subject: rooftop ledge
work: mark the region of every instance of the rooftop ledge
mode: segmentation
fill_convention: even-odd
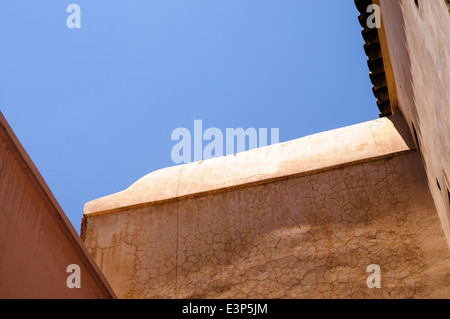
[[[408,128],[401,114],[379,119],[304,137],[290,141],[255,149],[240,153],[172,167],[162,169],[151,173],[140,179],[124,191],[89,202],[84,206],[84,217],[121,211],[140,207],[154,205],[170,201],[229,190],[235,188],[267,183],[287,178],[313,174],[356,164],[380,159],[415,150],[415,145],[412,139]]]

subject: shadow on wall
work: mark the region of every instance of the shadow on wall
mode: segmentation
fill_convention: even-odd
[[[392,43],[389,43],[390,50],[397,51],[396,54],[390,53],[391,58],[395,56],[401,56],[403,60],[402,63],[396,63],[392,61],[393,64],[398,65],[406,65],[407,67],[396,71],[404,73],[400,77],[396,77],[398,95],[401,95],[403,103],[407,104],[402,106],[407,108],[409,112],[409,118],[405,118],[410,129],[411,134],[414,134],[414,138],[420,137],[420,123],[414,123],[414,121],[418,121],[417,111],[412,107],[416,102],[416,98],[414,94],[414,78],[412,75],[412,64],[410,58],[407,39],[405,20],[401,6],[405,4],[401,1],[392,1],[390,9],[391,9],[389,14],[401,21],[402,27],[397,30],[401,33],[390,35],[393,39]],[[419,140],[415,140],[418,151],[420,147]],[[402,82],[402,79],[409,79],[409,81]]]
[[[400,116],[390,116],[386,118],[393,124],[393,125],[407,146],[411,149],[415,149],[415,147],[419,152],[419,147],[417,144],[417,149],[416,146],[413,140],[411,132],[410,132],[405,124],[404,125],[405,121],[404,117]]]

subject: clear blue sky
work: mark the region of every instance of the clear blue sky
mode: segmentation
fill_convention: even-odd
[[[126,0],[49,0],[41,1],[1,0],[0,8],[0,108],[78,232],[85,202],[123,190],[148,173],[172,165],[171,150],[175,143],[170,137],[174,128],[183,127],[193,130],[194,119],[202,119],[204,128],[279,128],[281,142],[378,118],[378,110],[372,93],[357,11],[352,0]],[[71,2],[81,6],[81,29],[70,29],[66,27],[67,7]]]

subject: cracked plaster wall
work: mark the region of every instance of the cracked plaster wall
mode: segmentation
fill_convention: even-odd
[[[172,201],[161,204],[87,217],[86,239],[85,243],[119,298],[450,298],[450,252],[428,188],[425,175],[418,154],[414,150],[385,158],[305,176],[282,179],[274,182]],[[368,289],[366,267],[377,263],[381,268],[381,289]]]

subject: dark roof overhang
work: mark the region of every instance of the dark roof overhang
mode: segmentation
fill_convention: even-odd
[[[391,106],[383,60],[378,28],[368,28],[367,20],[373,12],[366,12],[369,5],[373,4],[373,0],[355,0],[356,7],[360,13],[358,19],[363,29],[362,31],[362,35],[365,42],[364,46],[364,50],[369,59],[367,61],[370,72],[369,76],[373,86],[373,93],[377,100],[377,105],[380,111],[380,117],[392,115]]]

